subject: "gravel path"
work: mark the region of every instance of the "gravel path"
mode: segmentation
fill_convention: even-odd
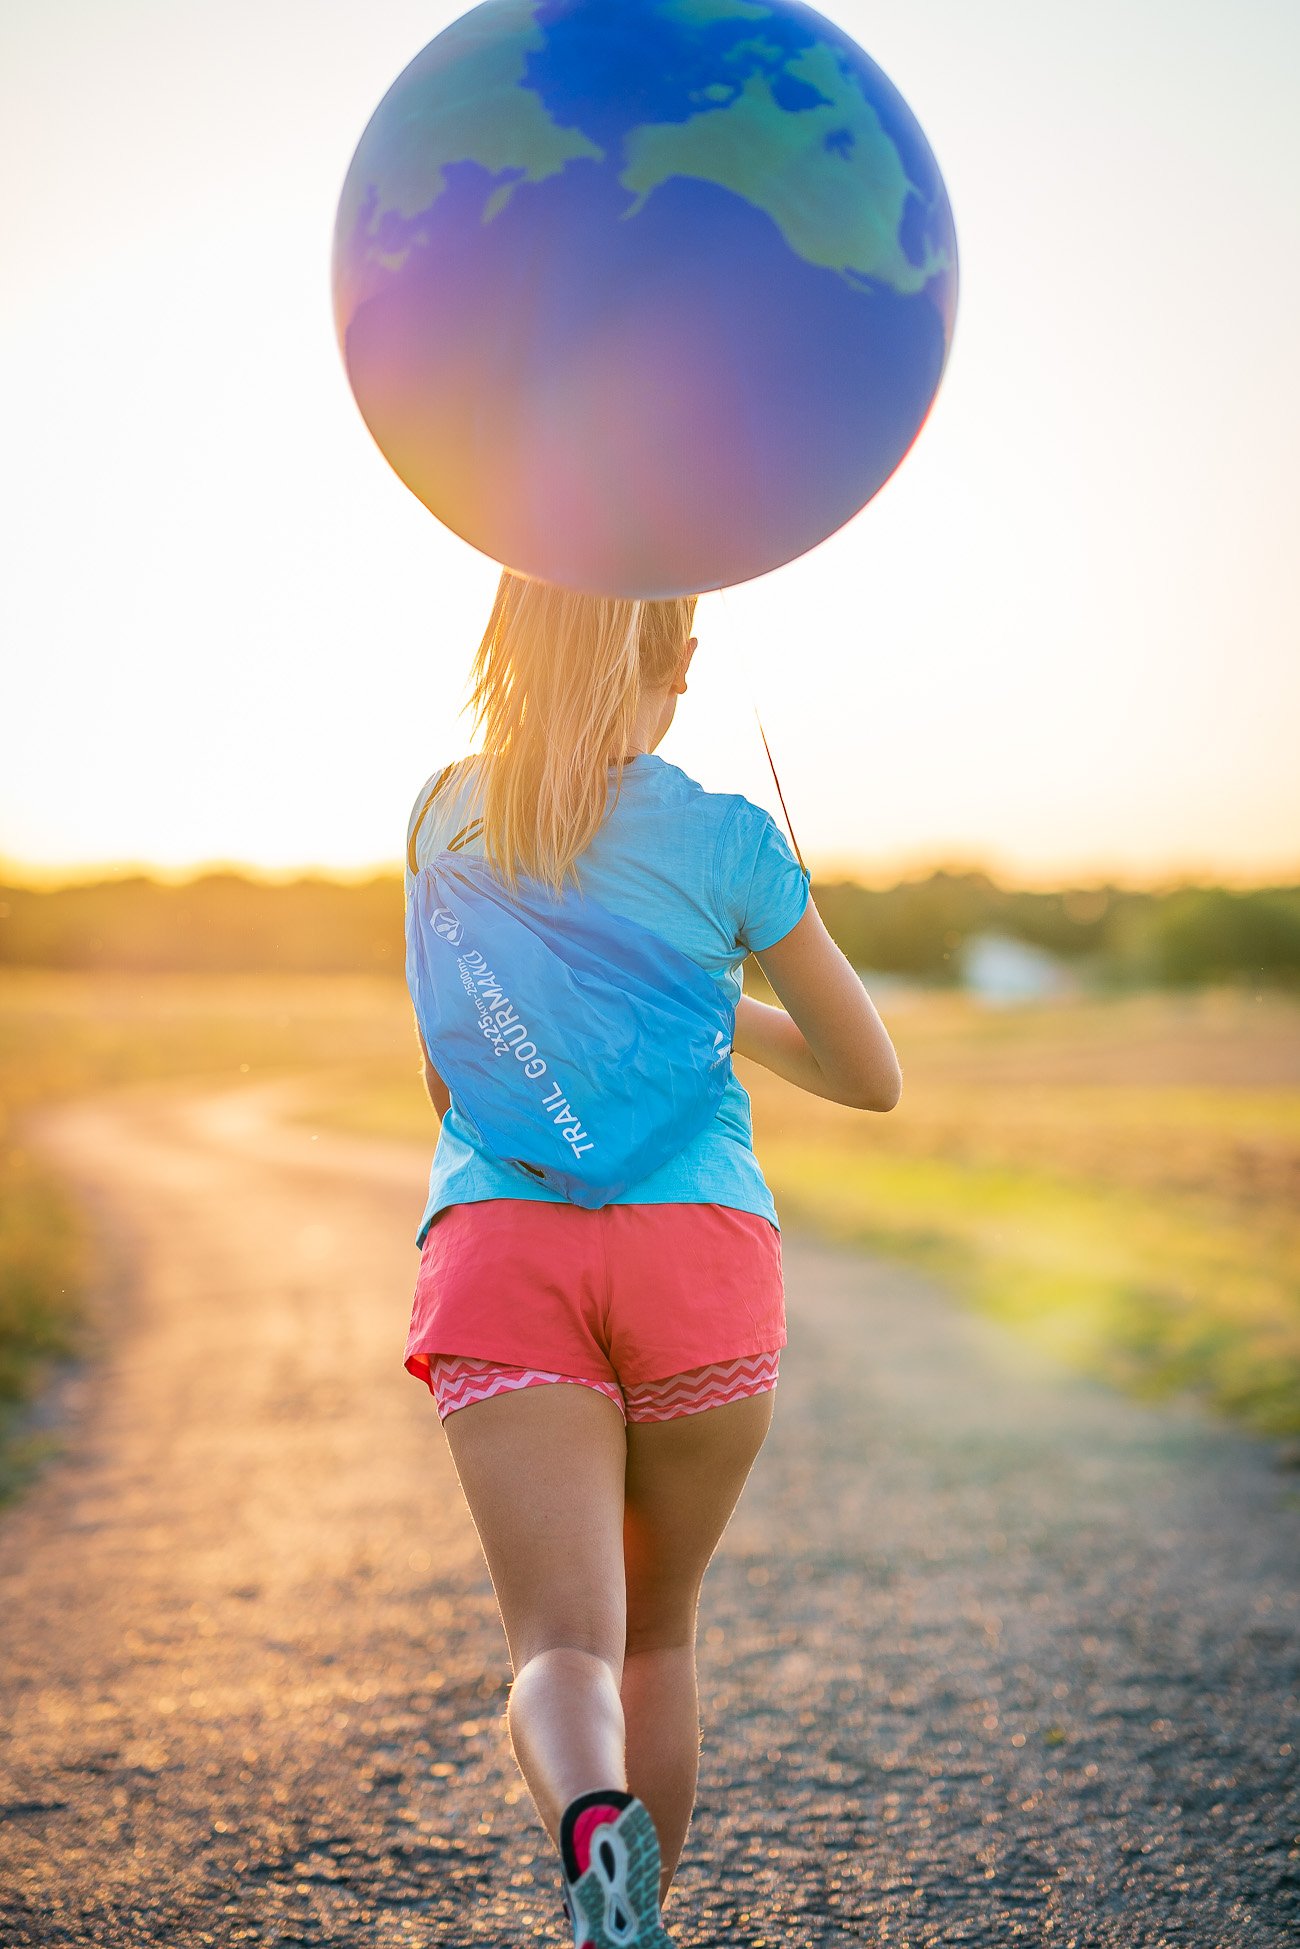
[[[60,1112],[44,1139],[94,1202],[104,1228],[107,1355],[65,1390],[66,1453],[0,1522],[4,1726],[0,1741],[0,1942],[8,1944],[561,1944],[555,1871],[503,1739],[508,1666],[487,1580],[427,1393],[400,1370],[426,1156],[277,1123],[275,1092],[252,1088],[218,1097],[125,1096]],[[909,1273],[787,1230],[784,1255],[791,1324],[774,1429],[706,1584],[701,1655],[706,1734],[699,1810],[668,1920],[690,1945],[976,1944],[1281,1946],[1299,1936],[1300,1485],[1256,1445],[1183,1410],[1147,1410],[1062,1374]]]

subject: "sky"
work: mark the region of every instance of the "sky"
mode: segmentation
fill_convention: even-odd
[[[742,792],[783,818],[757,724],[765,727],[799,849],[814,873],[882,884],[942,865],[1026,886],[1300,880],[1300,662],[1293,559],[1300,526],[1300,116],[1300,8],[1285,0],[840,0],[819,9],[856,37],[906,97],[941,165],[957,225],[962,279],[952,356],[926,429],[896,475],[853,521],[794,564],[700,602],[691,683],[659,752],[713,790]],[[328,275],[335,207],[353,148],[390,81],[462,7],[400,0],[0,0],[0,512],[7,561],[0,582],[0,871],[49,880],[143,867],[175,874],[220,863],[355,873],[397,861],[412,799],[430,771],[476,745],[465,682],[500,572],[417,503],[380,457],[351,398],[334,334]]]

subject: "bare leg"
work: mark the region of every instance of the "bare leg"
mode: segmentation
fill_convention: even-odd
[[[494,1583],[514,1672],[507,1720],[516,1758],[549,1835],[557,1842],[562,1810],[581,1793],[624,1786],[645,1801],[660,1837],[665,1894],[680,1857],[694,1801],[700,1741],[693,1641],[700,1583],[768,1429],[773,1396],[766,1394],[670,1422],[625,1427],[614,1405],[592,1388],[554,1383],[504,1395],[454,1412],[443,1425]]]
[[[701,1582],[770,1425],[774,1400],[771,1392],[664,1423],[631,1424],[627,1431],[627,1467],[624,1542],[627,1573],[627,1634],[622,1686],[629,1788],[646,1803],[658,1831],[663,1865],[661,1900],[665,1897],[681,1855],[695,1799],[700,1737],[695,1657],[696,1620]]]
[[[626,1726],[629,1785],[651,1812],[660,1840],[662,1860],[661,1903],[665,1896],[680,1858],[695,1801],[700,1745],[700,1727],[694,1644],[630,1652],[625,1662],[622,1695]]]
[[[538,1653],[520,1668],[510,1692],[508,1724],[514,1755],[549,1834],[558,1846],[561,1815],[570,1802],[581,1794],[602,1788],[626,1788],[624,1715],[617,1683],[609,1664],[600,1656],[575,1649],[558,1648]]]
[[[561,1812],[579,1793],[626,1785],[623,1711],[620,1699],[626,1616],[622,1539],[626,1440],[618,1407],[595,1390],[574,1384],[549,1384],[498,1396],[452,1413],[443,1425],[494,1584],[514,1672],[507,1719],[515,1757],[549,1835],[557,1844]]]

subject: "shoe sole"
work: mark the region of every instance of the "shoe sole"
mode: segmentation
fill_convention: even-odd
[[[594,1833],[589,1868],[571,1889],[572,1899],[585,1928],[582,1949],[670,1949],[670,1940],[663,1926],[659,1908],[661,1858],[657,1835],[648,1812],[639,1801],[634,1801],[615,1822],[602,1825]]]

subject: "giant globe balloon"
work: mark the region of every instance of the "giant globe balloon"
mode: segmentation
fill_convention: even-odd
[[[350,383],[367,426],[400,479],[454,532],[517,574],[596,594],[658,598],[739,584],[802,555],[853,517],[893,474],[925,422],[946,364],[956,311],[957,251],[948,196],[925,136],[892,82],[841,28],[792,0],[486,0],[433,39],[394,82],[365,129],[344,181],[333,244],[335,322]]]

